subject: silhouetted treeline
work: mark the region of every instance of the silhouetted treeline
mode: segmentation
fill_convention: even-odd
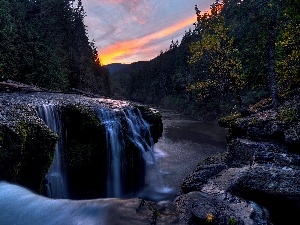
[[[195,116],[201,116],[205,115],[215,117],[235,111],[266,97],[272,97],[274,106],[278,106],[279,96],[299,86],[300,82],[300,4],[298,0],[226,0],[213,2],[209,13],[203,13],[195,6],[197,18],[194,29],[186,32],[180,43],[172,41],[169,49],[158,56],[139,69],[127,71],[126,68],[115,73],[112,79],[113,90],[116,96],[141,102],[179,110]]]
[[[100,93],[105,95],[109,94],[109,73],[107,69],[101,66],[94,43],[89,41],[86,28],[83,20],[85,16],[81,0],[72,1],[68,0],[0,0],[0,73],[1,79],[10,79],[29,84],[38,85],[49,89],[65,91],[75,88]]]

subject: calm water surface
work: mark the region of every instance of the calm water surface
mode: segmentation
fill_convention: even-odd
[[[141,197],[147,198],[148,195],[151,200],[173,199],[179,192],[181,183],[196,167],[198,163],[210,156],[226,151],[226,142],[225,138],[226,134],[225,129],[218,126],[216,122],[207,123],[170,111],[161,111],[163,118],[164,130],[163,135],[155,145],[154,150],[157,159],[158,167],[156,168],[149,166],[148,174],[146,180],[146,187]],[[161,179],[157,175],[158,169],[162,177]],[[164,184],[162,188],[161,182]],[[156,189],[156,193],[152,192]]]

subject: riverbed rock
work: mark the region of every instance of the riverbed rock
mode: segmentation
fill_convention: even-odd
[[[285,142],[289,145],[294,146],[294,149],[298,148],[299,150],[300,143],[300,123],[297,124],[284,131]],[[300,151],[298,151],[298,152],[299,153]]]
[[[206,193],[200,192],[192,192],[180,196],[174,201],[179,211],[180,224],[187,224],[191,225],[202,224],[218,224],[220,225],[235,224],[239,225],[244,224],[256,224],[267,225],[268,214],[266,210],[253,202],[247,202],[237,197],[233,196],[228,193],[224,193],[212,195]]]
[[[202,189],[203,185],[207,183],[210,178],[216,175],[226,168],[226,164],[213,164],[211,165],[202,165],[198,166],[196,170],[187,177],[183,182],[181,186],[181,189],[184,194],[187,193],[194,191],[199,191]]]
[[[246,115],[236,114],[220,119],[219,125],[226,128],[228,132],[227,140],[228,150],[224,159],[218,165],[212,160],[207,160],[206,164],[199,165],[196,170],[185,179],[182,185],[182,192],[186,194],[177,198],[178,207],[182,209],[180,218],[187,224],[189,220],[194,224],[206,222],[210,213],[216,217],[215,224],[229,224],[226,207],[240,208],[239,215],[231,214],[232,217],[237,219],[235,224],[293,224],[297,219],[297,214],[300,210],[300,182],[299,178],[300,164],[299,140],[300,128],[300,91],[296,90],[292,94],[282,97],[282,103],[276,110],[268,105],[272,102],[267,99],[251,107]],[[251,208],[251,210],[242,210],[234,200],[230,206],[226,203],[226,198],[219,197],[228,195]],[[253,215],[254,209],[259,209]],[[227,218],[227,222],[221,218]],[[253,201],[252,206],[248,204]],[[246,221],[242,219],[250,218]]]
[[[300,200],[300,182],[299,175],[300,177],[300,172],[299,168],[285,167],[270,166],[262,165],[257,164],[250,168],[247,172],[242,174],[235,182],[231,184],[227,191],[228,191],[237,195],[242,196],[258,193],[265,194],[270,196],[272,195],[283,198],[287,197],[290,199]]]

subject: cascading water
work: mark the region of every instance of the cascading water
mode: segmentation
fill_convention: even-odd
[[[58,135],[58,141],[55,148],[55,153],[52,164],[50,168],[46,177],[47,183],[47,191],[48,197],[55,198],[68,198],[66,176],[63,169],[63,162],[64,164],[63,155],[63,138],[62,134],[61,115],[60,110],[54,105],[50,104],[48,105],[43,105],[37,108],[38,115],[52,131]]]
[[[122,153],[125,147],[123,134],[122,131],[122,126],[120,120],[116,115],[116,112],[106,109],[99,108],[97,111],[98,117],[100,121],[104,126],[106,130],[106,142],[108,151],[107,154],[108,165],[107,170],[107,176],[106,193],[107,197],[121,197],[123,193],[122,190]]]
[[[107,152],[109,164],[107,170],[107,197],[120,197],[124,194],[123,187],[125,187],[126,179],[125,180],[126,172],[126,168],[124,160],[125,142],[125,137],[126,135],[141,153],[147,165],[154,165],[156,171],[157,181],[155,188],[160,190],[158,191],[166,190],[164,186],[162,178],[159,171],[158,166],[153,150],[154,142],[150,130],[150,126],[143,118],[139,109],[127,108],[122,112],[126,120],[127,128],[126,134],[122,131],[121,116],[116,116],[116,111],[98,108],[97,112],[100,123],[104,125],[106,132],[106,137],[108,153]]]
[[[100,107],[95,110],[99,120],[105,129],[106,146],[107,152],[106,154],[107,160],[105,192],[105,197],[121,197],[130,192],[135,192],[140,186],[137,176],[143,176],[144,166],[141,165],[146,163],[147,167],[154,169],[157,183],[151,188],[160,193],[171,191],[164,186],[161,174],[159,170],[157,161],[153,149],[154,142],[150,130],[150,125],[144,120],[141,112],[137,108],[127,107],[121,111]],[[60,111],[58,107],[52,104],[46,104],[37,108],[38,116],[44,120],[47,126],[58,135],[59,139],[55,151],[53,162],[46,177],[47,183],[48,196],[52,198],[68,198],[66,174],[64,168],[64,157],[62,128]],[[129,139],[131,144],[143,158],[131,158],[128,155],[133,153],[127,151],[126,140]],[[142,160],[143,161],[138,169],[135,165]],[[129,157],[131,162],[125,162]]]
[[[155,184],[151,183],[147,183],[148,187],[140,192],[139,196],[144,198],[148,198],[152,200],[160,200],[173,191],[173,189],[166,187],[163,180],[159,166],[158,162],[153,149],[154,141],[151,134],[150,127],[149,123],[145,120],[144,120],[142,115],[139,109],[136,110],[136,112],[132,109],[126,109],[125,112],[127,123],[129,127],[129,134],[134,143],[136,144],[142,153],[145,160],[148,166],[148,177],[152,166],[151,174],[155,173],[154,174],[156,180]]]
[[[142,153],[143,156],[147,163],[148,164],[153,164],[155,160],[155,159],[152,148],[154,144],[153,138],[152,138],[150,130],[150,126],[143,118],[141,112],[137,108],[137,113],[131,108],[129,108],[125,110],[125,115],[128,127],[128,134],[131,139],[139,149]]]

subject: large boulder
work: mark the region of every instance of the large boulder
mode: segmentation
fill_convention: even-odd
[[[23,102],[19,99],[14,99],[15,96],[9,97],[5,94],[0,96],[0,179],[22,184],[38,192],[44,193],[45,189],[44,180],[45,182],[45,176],[52,162],[53,158],[54,150],[57,139],[57,135],[52,132],[43,122],[43,121],[35,116],[35,111],[34,107],[26,102]]]
[[[212,195],[202,192],[192,192],[180,196],[174,201],[179,211],[180,224],[187,224],[191,225],[202,224],[216,224],[221,225],[234,224],[238,225],[247,224],[253,224],[268,225],[268,214],[266,210],[253,202],[248,202],[237,197],[233,196],[228,193],[223,193]]]

